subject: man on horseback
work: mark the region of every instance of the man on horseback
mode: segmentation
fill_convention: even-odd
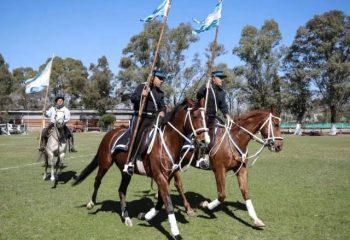
[[[232,119],[231,118],[228,113],[228,106],[226,100],[226,94],[222,86],[223,81],[227,76],[221,71],[213,71],[211,74],[211,82],[207,89],[206,83],[198,90],[197,94],[197,98],[199,101],[204,98],[205,99],[208,91],[206,114],[207,116],[207,126],[209,129],[209,135],[212,136],[217,118],[216,114],[218,107],[228,121]],[[205,148],[199,148],[199,154],[200,158],[196,161],[196,167],[204,169],[210,169],[209,162],[209,158],[208,154],[205,154],[206,150]],[[211,143],[212,141],[215,139],[211,139]]]
[[[71,150],[72,152],[76,152],[75,148],[74,147],[74,143],[73,136],[70,130],[66,125],[66,124],[70,119],[70,110],[66,107],[64,105],[64,97],[62,96],[57,96],[55,99],[55,106],[52,106],[45,114],[46,117],[50,118],[50,123],[47,127],[43,129],[41,137],[41,142],[40,146],[39,151],[44,151],[47,143],[49,133],[55,123],[55,119],[56,115],[58,112],[62,112],[64,115],[64,125],[63,130],[64,134],[62,134],[62,139],[61,137],[60,141],[65,143],[66,139],[72,139],[72,145]]]
[[[137,132],[137,136],[135,136],[134,145],[132,149],[131,158],[124,166],[123,172],[132,175],[134,171],[134,164],[137,159],[139,153],[140,154],[139,150],[144,134],[145,130],[149,129],[152,127],[158,116],[163,117],[165,116],[166,108],[164,100],[164,93],[161,88],[162,85],[166,77],[163,72],[158,70],[154,70],[152,78],[149,87],[144,83],[140,84],[135,90],[131,96],[131,101],[134,105],[133,104],[134,113],[131,122],[130,126],[131,132],[131,136],[133,136],[138,116],[139,109],[143,98],[146,98],[145,105],[140,122],[139,128]]]

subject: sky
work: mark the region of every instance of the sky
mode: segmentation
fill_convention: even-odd
[[[101,55],[107,57],[112,72],[116,74],[119,70],[118,66],[123,50],[129,42],[131,37],[143,31],[143,23],[139,20],[151,14],[163,0],[130,0],[126,1],[116,0],[0,0],[0,52],[11,70],[20,67],[30,67],[36,70],[53,54],[62,58],[70,57],[81,60],[87,69],[91,63],[96,64]],[[231,68],[241,64],[238,58],[232,54],[232,49],[239,44],[241,31],[245,26],[250,25],[260,29],[265,20],[274,19],[278,24],[283,37],[281,43],[287,46],[292,43],[297,30],[301,26],[305,25],[313,16],[322,14],[331,10],[340,10],[350,16],[350,0],[244,0],[224,0],[218,38],[218,42],[225,45],[227,54],[217,59],[215,63],[225,63]],[[168,21],[169,26],[173,28],[182,23],[189,23],[195,27],[192,18],[203,19],[215,8],[217,0],[172,0]],[[199,34],[200,40],[191,46],[186,55],[191,56],[195,53],[199,53],[203,58],[205,49],[214,38],[215,30],[213,29],[206,32]]]

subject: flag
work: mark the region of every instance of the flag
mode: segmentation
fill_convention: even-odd
[[[213,12],[209,14],[205,20],[201,21],[197,20],[198,19],[193,19],[194,22],[201,25],[199,28],[194,30],[193,33],[197,34],[218,26],[220,21],[221,17],[222,4],[223,0],[220,0],[216,5],[216,6]]]
[[[170,4],[170,0],[164,0],[162,4],[158,6],[156,10],[154,10],[152,14],[143,19],[141,19],[141,21],[148,22],[152,21],[154,18],[159,17],[157,16],[164,17],[166,15],[167,9],[168,9]]]
[[[29,79],[24,82],[26,86],[25,91],[26,94],[38,93],[45,89],[49,84],[50,77],[51,73],[51,69],[52,65],[53,57],[52,58],[48,64],[46,66],[44,70],[33,78]]]

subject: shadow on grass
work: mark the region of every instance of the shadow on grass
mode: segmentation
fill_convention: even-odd
[[[207,198],[206,199],[203,195],[193,192],[186,192],[185,195],[189,202],[196,212],[197,217],[205,219],[210,219],[217,218],[215,214],[217,212],[221,211],[223,212],[234,219],[245,225],[253,228],[258,230],[262,230],[261,228],[257,228],[253,225],[240,218],[234,214],[234,211],[243,211],[247,212],[246,206],[245,204],[238,201],[234,202],[228,202],[226,201],[213,210],[210,210],[206,208],[204,209],[200,207],[200,205],[203,201],[207,201],[210,202],[211,200]],[[174,205],[176,205],[183,206],[183,202],[181,197],[179,195],[173,196],[172,194],[172,198]],[[205,214],[206,215],[204,215],[198,212],[200,211]],[[231,209],[234,208],[234,210]]]

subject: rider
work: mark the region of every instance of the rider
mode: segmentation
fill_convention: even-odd
[[[152,126],[158,117],[165,117],[166,108],[164,100],[164,93],[161,88],[166,76],[162,71],[158,70],[154,70],[152,76],[150,83],[149,88],[148,88],[146,83],[140,84],[135,90],[131,96],[131,101],[133,104],[134,113],[131,122],[131,136],[133,136],[134,129],[137,121],[139,108],[143,98],[146,98],[141,120],[140,121],[139,126],[132,150],[131,159],[124,166],[123,172],[132,175],[134,171],[134,164],[136,160],[138,148],[142,138],[144,131]]]
[[[66,107],[64,105],[64,100],[65,100],[63,96],[57,96],[55,99],[55,106],[52,106],[45,114],[46,117],[50,118],[50,123],[47,128],[44,128],[42,132],[41,138],[41,142],[40,146],[39,151],[44,151],[45,148],[47,143],[48,138],[48,134],[53,126],[54,126],[56,114],[58,112],[63,112],[64,114],[64,125],[63,127],[64,133],[60,141],[64,142],[67,139],[72,138],[72,145],[71,150],[72,152],[76,152],[75,148],[74,147],[74,143],[73,136],[70,130],[66,125],[66,124],[70,119],[70,110]]]
[[[211,74],[211,82],[207,88],[206,83],[198,90],[197,94],[197,98],[200,102],[201,99],[206,97],[208,91],[207,107],[206,112],[207,118],[206,120],[211,136],[213,133],[216,121],[217,108],[219,108],[227,120],[232,120],[228,113],[228,106],[226,102],[226,93],[222,87],[223,81],[227,76],[225,75],[223,71],[213,71]],[[204,169],[209,169],[209,156],[205,153],[205,149],[200,149],[199,156],[201,156],[196,163],[196,167]]]

